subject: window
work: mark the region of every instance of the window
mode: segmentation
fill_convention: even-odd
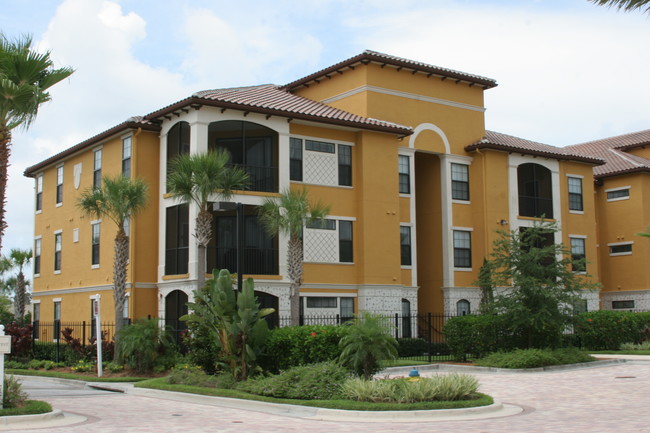
[[[37,238],[39,239],[35,239],[34,252],[34,276],[36,276],[40,274],[41,262],[41,238]]]
[[[129,313],[129,296],[126,296],[124,300],[123,309],[123,313],[124,325],[128,325],[130,324]]]
[[[471,232],[467,231],[454,230],[453,233],[454,257],[454,267],[459,268],[471,268],[472,265],[471,260]]]
[[[95,267],[99,265],[100,261],[100,223],[92,223],[91,226],[92,233],[91,252],[91,265]]]
[[[101,187],[102,175],[102,149],[98,149],[94,151],[94,158],[93,181],[93,188],[97,189]]]
[[[63,196],[63,166],[59,166],[58,168],[57,166],[57,175],[56,196],[56,204],[58,205],[62,204]]]
[[[457,200],[469,201],[470,198],[469,193],[469,165],[452,163],[451,166],[452,192],[452,199]]]
[[[35,208],[36,206],[36,211],[41,211],[42,209],[42,203],[43,181],[43,177],[44,176],[40,175],[36,177],[36,201]]]
[[[56,272],[60,272],[61,270],[61,263],[62,241],[62,233],[56,233],[55,236],[55,242],[54,265],[54,271]]]
[[[626,188],[621,188],[609,190],[606,190],[607,196],[607,200],[610,201],[615,201],[629,199],[630,194],[630,190],[629,187],[624,187]]]
[[[411,304],[409,300],[403,298],[401,301],[401,312],[402,318],[401,322],[402,328],[402,338],[412,338],[411,315]]]
[[[573,308],[573,312],[574,314],[578,314],[588,312],[588,303],[587,299],[579,299],[574,303]]]
[[[306,297],[307,308],[337,308],[337,297]]]
[[[352,221],[339,220],[339,262],[353,262],[353,242]]]
[[[166,239],[165,262],[165,275],[171,275],[185,274],[188,272],[189,230],[189,208],[187,204],[177,205],[166,209]]]
[[[635,307],[635,301],[633,300],[621,300],[617,301],[612,301],[612,308],[615,309],[634,309]]]
[[[130,218],[128,215],[124,220],[124,227],[125,235],[130,238],[131,237],[130,230]],[[130,249],[131,248],[127,249],[127,260],[129,259]]]
[[[572,271],[575,272],[586,272],[585,251],[585,238],[573,238],[573,236],[570,240],[571,249]]]
[[[526,163],[520,165],[517,170],[518,184],[518,194],[519,216],[553,218],[552,182],[550,170],[541,165],[533,163]]]
[[[457,305],[457,315],[460,316],[465,316],[470,314],[470,303],[467,299],[462,299],[457,302],[456,307]]]
[[[305,140],[305,146],[306,150],[322,152],[329,153],[335,153],[335,146],[333,143],[323,142],[311,140]]]
[[[315,220],[311,221],[306,224],[306,228],[312,229],[329,230],[336,230],[336,220],[330,219],[325,219],[321,220]]]
[[[167,173],[169,173],[172,161],[178,156],[184,154],[189,154],[190,150],[190,127],[189,123],[183,121],[175,124],[169,131],[167,135]]]
[[[407,226],[400,226],[400,236],[401,266],[412,266],[411,245],[411,227]]]
[[[61,320],[61,302],[62,301],[58,300],[53,303],[54,310],[53,313],[54,323],[53,338],[56,343],[58,341],[61,329],[60,330]]]
[[[303,181],[303,170],[302,163],[303,157],[302,140],[297,138],[290,138],[290,180],[299,181]]]
[[[123,177],[130,178],[131,176],[131,157],[132,141],[132,137],[130,136],[122,139],[122,173]]]
[[[38,340],[40,332],[39,333],[40,311],[40,302],[37,302],[33,303],[33,324],[32,335],[34,340]]]
[[[572,177],[568,177],[569,206],[569,209],[573,211],[583,211],[583,201],[582,182],[581,178]]]
[[[354,314],[354,298],[350,297],[340,297],[340,314],[341,318],[345,319],[349,319],[353,318]]]
[[[339,144],[338,147],[338,173],[339,185],[346,186],[352,186],[352,159],[351,146]]]
[[[610,253],[610,256],[625,255],[631,255],[632,253],[632,246],[633,242],[629,242],[631,243],[624,243],[608,244]]]
[[[410,194],[410,160],[409,156],[403,155],[399,155],[398,158],[399,184],[399,194]]]

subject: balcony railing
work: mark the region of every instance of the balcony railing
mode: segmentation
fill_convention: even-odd
[[[259,248],[244,248],[243,259],[243,274],[264,275],[278,275],[278,250],[274,248],[261,249]],[[235,247],[213,247],[208,249],[208,271],[215,269],[227,269],[232,273],[238,272],[237,265],[237,251]]]
[[[544,198],[536,196],[529,196],[519,195],[519,216],[538,217],[553,218],[553,205],[552,198]]]
[[[278,168],[269,166],[259,166],[236,164],[232,165],[245,170],[249,175],[250,179],[249,190],[261,192],[278,192]]]

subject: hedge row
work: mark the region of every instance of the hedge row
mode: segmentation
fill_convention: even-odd
[[[592,350],[618,350],[623,343],[632,343],[637,344],[650,339],[650,312],[637,313],[620,311],[601,310],[597,311],[584,313],[578,316],[574,328],[580,343],[584,348]]]

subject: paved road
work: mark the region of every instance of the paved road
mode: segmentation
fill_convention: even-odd
[[[566,371],[529,373],[474,373],[481,383],[481,390],[506,403],[522,406],[525,410],[522,414],[494,419],[446,421],[416,423],[386,423],[317,421],[288,416],[195,403],[181,402],[167,399],[80,389],[63,385],[52,386],[32,379],[26,381],[26,388],[33,396],[49,401],[55,407],[71,413],[84,415],[88,420],[69,426],[39,429],[19,430],[25,433],[64,433],[185,432],[285,432],[334,433],[387,432],[504,433],[508,432],[527,433],[543,432],[564,433],[577,432],[614,433],[650,432],[650,420],[647,413],[650,402],[650,363],[627,363],[611,366]]]

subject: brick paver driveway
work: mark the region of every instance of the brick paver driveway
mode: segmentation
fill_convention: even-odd
[[[301,432],[317,433],[322,432],[432,432],[461,433],[474,432],[485,433],[518,432],[524,433],[545,432],[576,432],[617,433],[650,432],[650,417],[647,412],[650,401],[650,363],[627,363],[617,365],[556,372],[520,373],[473,373],[479,380],[483,391],[506,403],[522,406],[526,410],[518,415],[493,419],[403,423],[338,422],[306,420],[292,416],[273,415],[253,411],[225,408],[117,393],[90,393],[86,395],[67,395],[42,397],[63,411],[86,415],[88,420],[79,424],[54,428],[24,430],[20,432],[74,433],[79,432],[105,433],[142,432]]]

